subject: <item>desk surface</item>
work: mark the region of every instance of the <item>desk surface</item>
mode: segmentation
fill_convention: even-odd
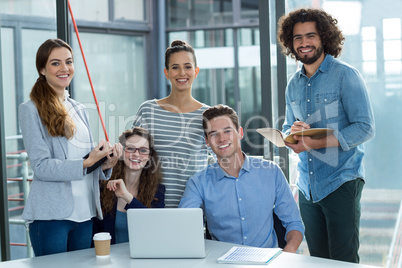
[[[243,265],[217,264],[217,258],[227,252],[234,244],[206,240],[206,247],[208,254],[205,259],[131,259],[129,256],[129,247],[128,243],[113,245],[112,244],[110,258],[102,259],[96,258],[94,248],[88,249],[39,257],[23,259],[5,262],[0,262],[0,268],[36,268],[51,267],[62,268],[66,267],[70,268],[105,267],[131,267],[158,268],[162,267],[166,268],[191,267],[217,267],[221,268],[240,267],[251,267],[256,268],[256,265]],[[340,268],[368,268],[373,266],[343,262],[283,252],[267,266],[273,268],[281,268],[288,267],[297,268],[301,267],[316,268]]]

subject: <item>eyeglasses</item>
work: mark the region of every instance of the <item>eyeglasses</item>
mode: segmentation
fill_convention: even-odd
[[[123,149],[128,153],[135,153],[138,149],[139,154],[144,155],[150,155],[150,149],[143,147],[137,148],[133,147],[129,147],[127,146]]]

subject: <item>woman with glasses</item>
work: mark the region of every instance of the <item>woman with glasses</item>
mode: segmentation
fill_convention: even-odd
[[[101,232],[109,232],[112,237],[111,244],[128,242],[127,210],[133,208],[164,208],[164,201],[165,187],[160,183],[162,179],[158,157],[154,149],[153,139],[147,130],[140,127],[136,127],[125,131],[119,136],[119,141],[124,147],[123,159],[119,160],[114,168],[110,181],[101,182],[101,202],[104,219],[103,221],[95,220],[94,225],[94,233]]]

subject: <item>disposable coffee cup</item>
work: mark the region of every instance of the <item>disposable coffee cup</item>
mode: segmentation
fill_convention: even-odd
[[[95,249],[96,256],[99,257],[109,257],[110,253],[110,249],[111,239],[110,233],[106,232],[99,232],[101,233],[96,233],[93,237]]]

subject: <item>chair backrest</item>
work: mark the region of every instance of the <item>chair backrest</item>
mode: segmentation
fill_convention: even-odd
[[[286,245],[285,234],[286,236],[286,228],[283,226],[281,221],[275,213],[273,211],[274,227],[275,231],[277,235],[278,241],[278,246],[283,249]]]
[[[278,241],[278,246],[283,249],[286,245],[287,244],[285,238],[286,232],[286,228],[283,226],[281,221],[275,213],[273,211],[274,227],[275,231],[277,235]],[[212,239],[206,224],[205,227],[205,238],[210,240]]]

